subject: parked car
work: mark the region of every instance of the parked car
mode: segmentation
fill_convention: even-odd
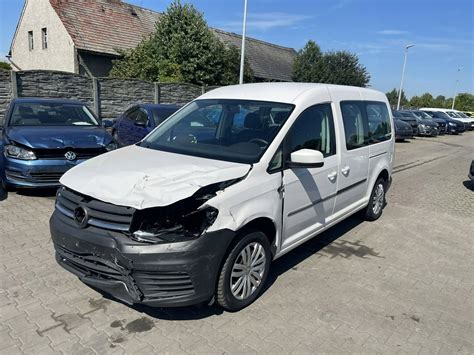
[[[455,134],[459,134],[464,132],[465,131],[465,127],[464,123],[457,120],[451,118],[450,116],[443,112],[439,111],[433,111],[426,109],[419,109],[428,114],[432,117],[435,118],[439,118],[444,119],[447,123],[447,133]]]
[[[116,119],[112,130],[114,139],[119,146],[125,146],[137,143],[145,137],[149,133],[166,119],[181,107],[174,105],[142,104],[138,104],[132,106]]]
[[[469,117],[472,118],[474,117],[474,112],[472,111],[464,111],[463,113]]]
[[[85,104],[76,101],[53,99],[20,98],[12,100],[6,112],[4,124],[0,127],[0,149],[3,153],[0,157],[4,170],[6,186],[23,187],[52,187],[59,186],[59,180],[64,172],[90,158],[114,149],[116,146],[110,134],[106,132],[104,125],[112,125],[110,121],[101,122]]]
[[[0,173],[0,201],[2,201],[6,199],[8,195],[7,194],[6,186],[3,178]]]
[[[411,111],[407,110],[401,110],[400,112],[403,116],[407,117],[411,117],[415,119],[417,121],[418,125],[417,131],[416,135],[421,136],[437,136],[438,134],[438,124],[432,120],[430,119],[425,119],[423,120],[416,115],[416,114]]]
[[[410,124],[397,118],[394,118],[395,132],[395,137],[396,141],[404,141],[405,139],[409,139],[413,138],[413,130]]]
[[[410,114],[404,113],[401,111],[393,111],[393,116],[398,119],[403,121],[411,125],[413,133],[413,135],[416,135],[418,132],[418,122],[416,118]]]
[[[471,163],[469,172],[468,176],[471,181],[474,181],[474,160],[472,160]]]
[[[469,121],[468,128],[466,129],[470,130],[474,130],[474,118],[473,118],[465,113],[457,110],[453,110],[459,117],[466,121]]]
[[[442,112],[444,113],[451,118],[461,122],[465,125],[465,130],[471,129],[474,129],[474,121],[472,118],[466,117],[462,117],[460,113],[462,113],[459,111],[441,108],[421,108],[420,110],[427,111],[431,111]]]
[[[427,113],[423,111],[417,110],[410,110],[411,114],[412,113],[418,118],[422,120],[428,120],[432,122],[434,122],[438,124],[438,134],[441,135],[446,133],[447,127],[447,121],[444,119],[440,118],[432,117]]]
[[[181,306],[214,300],[224,309],[236,311],[252,303],[264,289],[271,262],[338,222],[359,211],[368,220],[378,220],[385,205],[385,195],[391,181],[395,137],[388,101],[384,94],[370,89],[334,85],[291,83],[260,83],[218,88],[203,95],[168,119],[141,142],[95,158],[71,170],[62,177],[55,210],[50,221],[51,232],[59,264],[77,276],[84,282],[129,304],[141,303],[156,306]],[[208,128],[201,124],[202,117],[216,117],[213,137],[207,136]],[[246,111],[242,124],[234,118]]]

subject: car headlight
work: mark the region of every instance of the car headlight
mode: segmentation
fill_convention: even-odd
[[[111,151],[117,149],[117,144],[114,142],[109,143],[106,147],[105,147],[107,151]]]
[[[178,214],[170,214],[167,208],[162,208],[159,207],[146,210],[137,211],[132,224],[132,232],[129,236],[136,241],[151,244],[170,243],[186,241],[198,238],[217,218],[218,212],[215,208],[209,207],[193,211],[194,212],[182,214],[184,211],[179,209],[175,211]]]
[[[13,145],[6,145],[4,148],[5,156],[23,160],[33,160],[37,159],[35,155],[32,151]]]
[[[452,122],[448,122],[448,125],[451,126],[456,126],[456,124]]]

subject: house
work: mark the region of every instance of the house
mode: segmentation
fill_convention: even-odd
[[[161,14],[148,9],[126,3],[120,0],[83,0],[79,1],[63,0],[26,0],[10,47],[10,59],[15,70],[32,70],[37,69],[62,71],[83,74],[96,77],[107,76],[111,69],[113,60],[119,58],[118,50],[125,50],[133,48],[145,37],[154,31],[156,21],[159,21]],[[293,60],[296,54],[294,49],[277,45],[251,38],[246,38],[246,56],[257,80],[264,81],[291,81]],[[225,43],[241,46],[241,35],[213,29],[214,34]]]

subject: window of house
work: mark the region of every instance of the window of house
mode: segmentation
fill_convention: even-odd
[[[340,104],[342,113],[347,150],[356,149],[368,145],[369,140],[368,133],[367,120],[363,113],[364,109],[364,103],[361,101],[344,101]]]
[[[28,39],[29,49],[31,52],[34,48],[34,44],[33,31],[28,31]]]
[[[47,49],[48,47],[48,37],[47,28],[42,28],[42,47],[43,49]]]
[[[330,103],[313,106],[305,110],[297,119],[291,128],[287,137],[288,141],[288,154],[301,149],[310,149],[320,151],[325,158],[336,153],[336,144],[333,117]]]
[[[390,118],[388,110],[386,104],[382,102],[366,102],[366,110],[368,119],[369,137],[369,143],[372,144],[384,141],[389,140],[391,136],[391,129]]]

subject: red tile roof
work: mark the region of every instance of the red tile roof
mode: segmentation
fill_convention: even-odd
[[[49,0],[52,6],[60,18],[72,38],[77,49],[87,51],[100,53],[114,56],[118,55],[117,49],[130,49],[136,47],[139,42],[154,31],[156,21],[160,18],[161,14],[151,10],[146,9],[117,0]],[[276,45],[247,37],[246,48],[246,55],[256,77],[274,80],[291,81],[292,65],[296,53],[294,49]],[[232,44],[240,48],[241,36],[236,34],[214,29],[215,36],[225,43]]]

